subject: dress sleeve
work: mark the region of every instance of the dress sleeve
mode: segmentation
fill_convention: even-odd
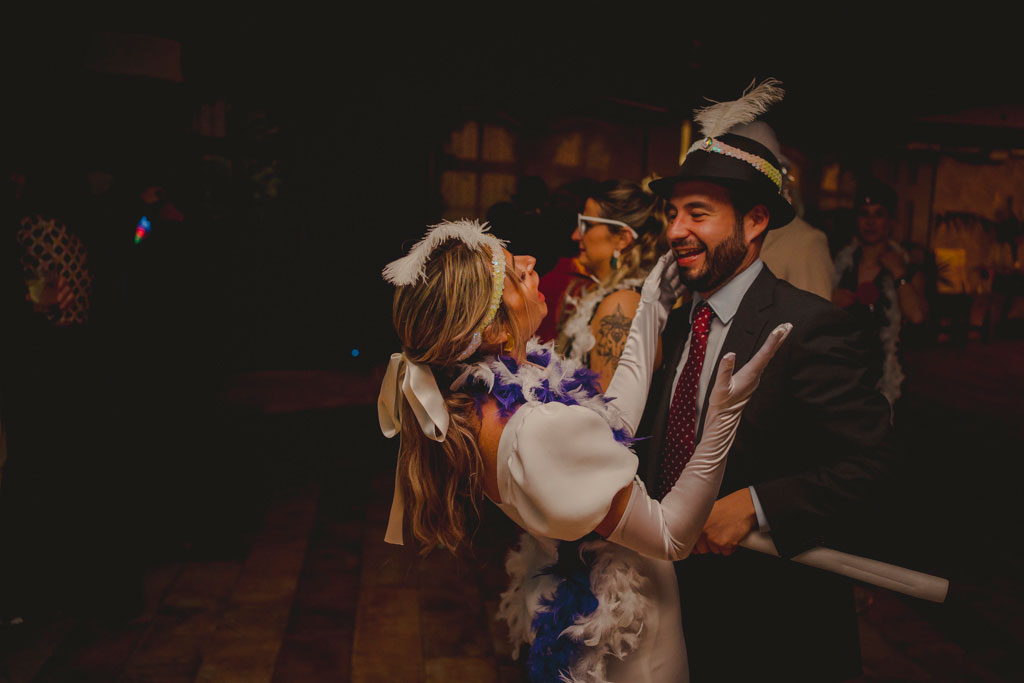
[[[602,417],[588,408],[555,404],[522,406],[507,426],[501,440],[509,440],[499,451],[498,479],[503,503],[513,505],[529,532],[561,540],[575,540],[594,530],[607,514],[615,494],[634,479],[638,465],[637,455],[615,440],[610,427]]]

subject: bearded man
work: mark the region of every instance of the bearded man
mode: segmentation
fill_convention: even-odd
[[[840,681],[860,673],[858,630],[851,585],[845,579],[794,563],[736,548],[739,541],[756,528],[769,533],[784,558],[825,543],[838,526],[848,527],[889,478],[898,453],[892,439],[889,404],[870,382],[865,345],[854,319],[830,303],[776,278],[758,257],[767,231],[790,223],[795,212],[782,195],[779,160],[760,142],[716,128],[714,116],[697,117],[705,136],[692,147],[677,175],[650,184],[672,204],[669,236],[683,280],[694,294],[692,302],[673,311],[664,331],[661,381],[652,388],[647,409],[653,431],[641,470],[651,493],[660,498],[672,485],[701,436],[711,383],[722,355],[735,352],[737,368],[746,362],[778,324],[792,322],[794,330],[768,366],[745,411],[728,462],[722,488],[692,557],[676,564],[692,681],[788,680]],[[723,103],[732,113],[738,103]]]

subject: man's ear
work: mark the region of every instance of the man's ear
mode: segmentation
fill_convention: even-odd
[[[770,215],[767,206],[762,204],[758,204],[751,208],[744,217],[743,223],[745,242],[749,244],[766,232],[770,219]]]

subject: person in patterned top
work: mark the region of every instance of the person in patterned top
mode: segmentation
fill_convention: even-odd
[[[43,313],[51,323],[60,326],[88,323],[92,278],[88,264],[88,252],[80,238],[68,230],[65,224],[59,220],[36,214],[23,217],[15,237],[21,249],[20,262],[27,289],[26,299],[32,302],[37,311]]]

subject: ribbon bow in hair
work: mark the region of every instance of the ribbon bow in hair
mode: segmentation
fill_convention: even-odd
[[[444,441],[449,424],[449,415],[442,395],[431,370],[426,366],[411,361],[402,353],[396,353],[391,356],[378,399],[378,417],[382,432],[388,439],[396,436],[401,431],[401,404],[403,399],[408,402],[424,434],[433,441]],[[385,539],[388,543],[403,545],[402,527],[404,511],[404,501],[396,470],[396,478],[392,504]]]

